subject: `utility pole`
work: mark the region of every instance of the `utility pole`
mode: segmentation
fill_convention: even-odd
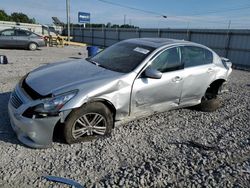
[[[124,26],[126,23],[126,13],[124,16]]]
[[[160,37],[160,21],[162,20],[159,20],[158,23],[158,37]],[[159,17],[162,18],[167,19],[167,16],[163,15]]]
[[[66,10],[67,20],[67,24],[68,38],[68,42],[70,42],[70,0],[66,0]]]
[[[229,50],[231,37],[230,30],[231,24],[231,20],[229,20],[227,32],[226,38],[225,51],[225,56],[227,59],[229,51],[230,49]]]
[[[228,32],[229,32],[231,25],[231,20],[229,20],[228,27]]]

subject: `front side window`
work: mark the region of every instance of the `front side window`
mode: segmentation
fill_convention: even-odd
[[[155,48],[148,46],[146,46],[139,44],[127,42],[120,42],[116,44],[109,47],[88,60],[88,61],[96,63],[101,66],[107,69],[118,72],[125,73],[131,72],[133,70],[140,64],[142,63],[142,62]]]
[[[182,56],[185,67],[190,67],[202,65],[208,64],[213,62],[213,53],[208,50],[203,48],[192,46],[184,46],[182,49]]]
[[[14,30],[6,30],[1,32],[1,36],[14,36]]]
[[[155,58],[151,64],[151,67],[158,70],[159,71],[163,73],[166,72],[180,69],[182,67],[180,51],[180,48],[176,47],[174,48],[168,49],[163,52]]]

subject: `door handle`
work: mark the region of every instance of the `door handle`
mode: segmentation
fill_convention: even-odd
[[[178,76],[177,76],[173,78],[173,82],[178,82],[182,80],[182,78]]]
[[[215,71],[211,68],[208,68],[207,72],[209,73]]]

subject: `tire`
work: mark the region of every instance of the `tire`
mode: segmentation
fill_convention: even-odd
[[[219,108],[221,107],[221,101],[220,99],[216,97],[217,98],[207,99],[208,100],[202,99],[202,100],[200,104],[198,106],[199,110],[206,112],[211,112],[215,111]]]
[[[33,42],[29,44],[28,49],[32,51],[36,50],[38,46],[37,45],[37,44]]]
[[[64,135],[65,141],[69,144],[86,141],[90,141],[99,137],[105,136],[106,135],[110,135],[113,127],[113,116],[111,112],[107,106],[100,102],[94,102],[87,104],[82,107],[72,111],[66,120],[64,128]]]

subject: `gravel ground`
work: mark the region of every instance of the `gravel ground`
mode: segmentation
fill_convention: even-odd
[[[228,86],[229,92],[223,95],[224,106],[217,111],[210,114],[189,109],[181,109],[158,114],[143,118],[115,128],[111,137],[90,142],[71,145],[55,142],[52,148],[44,149],[31,149],[24,146],[18,141],[10,126],[7,110],[7,103],[11,91],[19,79],[25,74],[36,67],[49,63],[61,60],[78,58],[86,56],[86,50],[81,48],[64,47],[66,48],[45,48],[35,52],[20,50],[0,50],[0,54],[8,55],[9,65],[0,65],[0,172],[0,187],[68,187],[61,184],[47,181],[42,176],[51,175],[69,178],[77,181],[86,187],[250,187],[250,103],[250,72],[233,70]]]

